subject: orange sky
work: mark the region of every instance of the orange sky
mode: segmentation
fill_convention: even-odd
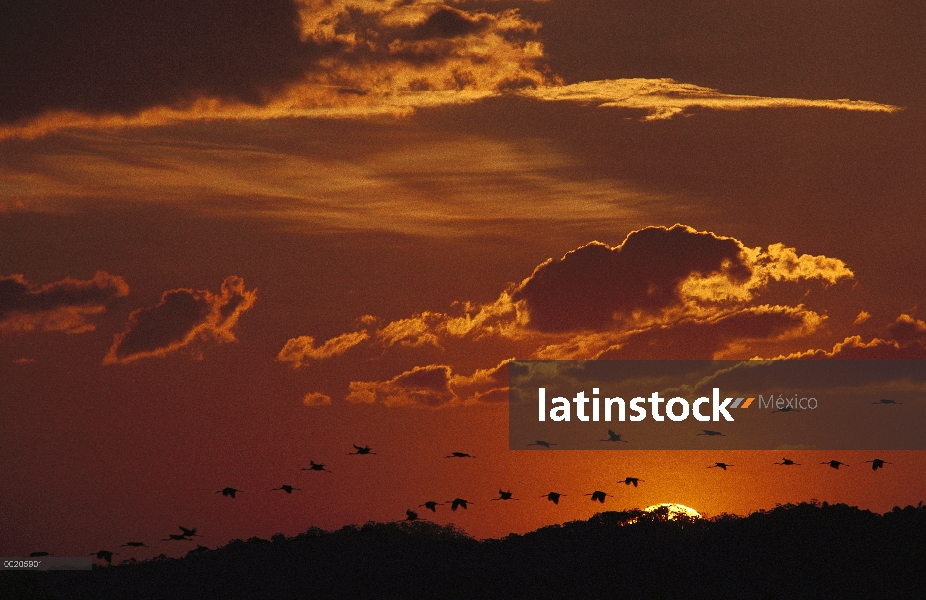
[[[602,507],[581,496],[598,488],[615,495],[602,508],[622,509],[676,501],[708,514],[748,511],[815,498],[883,511],[926,499],[923,452],[890,452],[888,467],[872,474],[866,452],[794,451],[799,467],[778,467],[779,453],[509,451],[503,361],[512,358],[767,358],[812,350],[859,358],[926,358],[926,316],[923,312],[926,204],[923,7],[908,1],[874,13],[864,2],[820,3],[783,12],[751,0],[723,9],[697,2],[434,2],[269,0],[258,9],[225,0],[175,16],[182,5],[101,13],[91,6],[0,17],[0,194],[0,473],[0,555],[83,555],[138,539],[152,546],[121,557],[181,553],[189,548],[160,541],[180,525],[199,528],[210,547],[235,539],[404,517],[406,509],[459,496],[475,502],[466,513],[441,507],[431,517],[483,538],[589,516]],[[327,464],[331,474],[299,471],[311,460]],[[376,456],[347,456],[354,444],[372,446]],[[513,491],[518,503],[490,502],[500,489]],[[567,495],[558,507],[539,497],[553,489]],[[214,493],[227,485],[244,490],[234,501]],[[834,457],[852,466],[836,471],[818,464]],[[629,475],[645,479],[638,489],[616,483]],[[303,488],[290,496],[270,489],[284,483]],[[718,460],[737,465],[726,472],[704,468]],[[475,459],[444,459],[452,451],[469,452]]]

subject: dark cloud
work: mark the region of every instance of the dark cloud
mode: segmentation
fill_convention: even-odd
[[[350,382],[350,392],[346,398],[349,402],[362,403],[370,403],[379,402],[388,406],[421,406],[435,408],[449,403],[457,398],[450,386],[451,376],[451,367],[444,365],[427,365],[406,371],[387,381]]]
[[[123,278],[99,270],[91,280],[80,280],[69,277],[54,283],[39,285],[28,282],[23,275],[16,274],[0,278],[0,330],[13,331],[53,330],[76,333],[93,330],[94,326],[86,320],[90,315],[103,312],[108,304],[118,298],[128,295],[129,288]]]
[[[82,2],[5,2],[0,9],[0,120],[8,122],[60,108],[94,114],[110,112],[130,113],[155,105],[170,105],[189,101],[199,96],[217,96],[256,104],[282,85],[299,77],[320,47],[300,41],[297,6],[290,0],[270,0],[258,3],[235,0],[132,2],[93,0]]]
[[[608,329],[618,319],[629,317],[635,311],[655,313],[672,306],[681,305],[680,284],[694,274],[706,275],[722,273],[734,282],[745,283],[752,273],[741,253],[742,245],[732,238],[723,238],[707,232],[698,232],[680,224],[670,228],[652,227],[633,232],[619,245],[613,248],[596,241],[569,253],[559,260],[549,260],[537,267],[532,275],[521,284],[512,296],[513,301],[525,300],[532,328],[545,332],[555,332]]]
[[[131,314],[125,331],[115,336],[113,344],[103,364],[127,363],[141,358],[162,357],[177,350],[186,349],[198,355],[202,344],[234,341],[233,329],[242,313],[252,306],[256,298],[256,290],[246,290],[242,279],[231,275],[223,282],[220,295],[206,290],[177,289],[165,292],[160,302],[154,307],[139,309]]]

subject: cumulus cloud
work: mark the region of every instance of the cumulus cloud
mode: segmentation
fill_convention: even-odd
[[[241,314],[251,308],[256,298],[256,290],[246,290],[243,279],[230,275],[222,284],[220,294],[215,294],[207,290],[177,289],[164,292],[160,302],[153,307],[139,309],[131,313],[125,331],[114,336],[114,341],[104,360],[103,364],[124,364],[143,358],[164,357],[171,353],[184,350],[199,358],[205,345],[235,341],[233,330]]]
[[[303,399],[303,404],[310,407],[330,405],[332,402],[331,397],[323,393],[317,392],[313,392],[305,395]]]
[[[94,330],[95,326],[88,320],[92,316],[104,312],[107,306],[115,300],[129,295],[129,287],[122,277],[99,271],[90,280],[80,280],[69,277],[53,283],[39,285],[31,283],[21,274],[0,277],[0,332],[60,331],[67,333],[81,333]]]
[[[310,337],[291,339],[279,354],[298,364],[307,355],[319,360],[356,346],[360,365],[367,359],[416,362],[436,351],[441,353],[441,363],[409,367],[390,379],[349,382],[348,402],[435,407],[507,399],[507,361],[504,357],[556,360],[617,359],[690,359],[745,358],[756,356],[759,348],[772,353],[821,333],[827,315],[801,303],[793,306],[761,302],[773,285],[796,288],[806,300],[809,282],[824,288],[855,277],[844,261],[828,256],[803,254],[781,242],[753,248],[736,239],[677,224],[670,227],[648,227],[631,232],[615,247],[595,241],[537,266],[529,276],[503,290],[495,301],[482,304],[456,303],[454,312],[427,311],[385,323],[366,315],[362,321],[368,330],[336,337],[317,348]],[[922,333],[919,323],[902,319],[894,327],[894,338],[917,340]]]
[[[541,86],[534,89],[521,90],[520,94],[546,101],[564,101],[646,111],[646,121],[667,119],[688,113],[693,109],[738,110],[757,108],[812,108],[889,113],[899,111],[900,107],[863,100],[782,98],[729,94],[718,90],[680,82],[665,78],[661,79],[632,78],[581,82],[568,85]]]
[[[284,347],[277,356],[278,361],[291,363],[293,367],[300,367],[312,360],[323,360],[343,353],[370,337],[366,330],[358,332],[346,333],[328,340],[320,346],[316,347],[314,338],[310,336],[302,336],[288,340]]]
[[[865,343],[860,335],[850,336],[833,346],[832,350],[818,349],[795,353],[781,358],[802,359],[882,360],[926,360],[926,323],[907,314],[901,314],[886,330],[884,337],[876,337]]]

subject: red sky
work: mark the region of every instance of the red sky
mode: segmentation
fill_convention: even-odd
[[[603,508],[622,509],[676,501],[708,514],[741,513],[814,498],[882,511],[926,499],[923,452],[890,452],[888,468],[871,473],[866,452],[793,451],[799,467],[775,467],[780,453],[509,451],[502,362],[511,358],[751,358],[817,350],[854,356],[925,358],[926,165],[924,7],[911,1],[876,10],[861,2],[815,2],[784,10],[762,2],[529,2],[268,1],[259,7],[218,0],[191,9],[180,3],[107,12],[98,6],[0,15],[0,418],[0,555],[83,555],[138,539],[151,545],[121,557],[184,553],[184,542],[160,542],[181,525],[200,528],[203,544],[398,518],[425,501],[463,497],[475,502],[466,512],[440,507],[431,517],[483,538],[589,516],[602,507],[581,496],[599,488],[615,495]],[[571,276],[541,286],[538,266],[570,255],[578,266]],[[595,251],[620,248],[625,264],[594,260]],[[734,259],[740,274],[712,268],[720,256]],[[568,495],[558,507],[538,497],[553,489]],[[500,489],[513,490],[517,503],[490,502]],[[332,474],[300,471],[311,460],[327,464]],[[372,446],[376,456],[348,456],[353,444]],[[244,490],[234,501],[214,493],[227,485]],[[834,457],[852,466],[836,471],[818,464]],[[629,475],[646,479],[637,489],[615,483]],[[718,459],[737,466],[726,472],[704,469]],[[290,496],[270,489],[285,483],[303,488]],[[578,289],[621,291],[600,296],[574,293]],[[476,459],[444,459],[452,451],[469,452]]]

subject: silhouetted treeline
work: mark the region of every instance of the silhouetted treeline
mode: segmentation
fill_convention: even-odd
[[[899,508],[882,515],[844,505],[801,503],[739,517],[725,515],[709,520],[666,520],[666,513],[603,512],[586,521],[571,522],[497,540],[478,541],[451,527],[424,522],[374,523],[327,532],[315,528],[291,538],[278,534],[271,539],[236,540],[216,550],[191,552],[182,559],[160,558],[79,572],[0,574],[0,598],[171,599],[422,598],[446,599],[459,598],[741,598],[746,599],[839,598],[926,598],[926,506]]]

